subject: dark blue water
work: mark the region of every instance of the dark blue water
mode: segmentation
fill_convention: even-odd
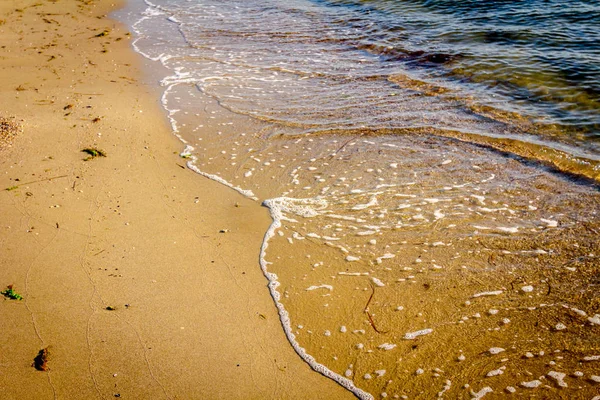
[[[348,40],[356,45],[379,54],[382,59],[401,62],[416,69],[433,69],[426,74],[433,76],[442,76],[504,97],[509,101],[503,108],[530,116],[540,121],[557,123],[582,129],[591,138],[598,138],[600,123],[600,3],[596,1],[556,1],[550,0],[514,1],[387,1],[383,0],[351,1],[320,1],[315,3],[327,8],[340,10],[340,17],[335,24],[354,26],[361,33]]]

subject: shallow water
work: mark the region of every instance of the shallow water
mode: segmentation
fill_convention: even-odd
[[[599,173],[596,136],[598,114],[593,101],[568,104],[569,93],[586,93],[593,99],[597,64],[581,61],[584,79],[558,78],[559,66],[535,77],[517,78],[514,70],[537,69],[539,61],[520,53],[536,43],[531,37],[479,38],[477,29],[497,32],[508,14],[517,12],[500,3],[500,9],[435,2],[342,1],[234,2],[155,0],[134,20],[136,50],[166,67],[163,101],[176,134],[188,145],[182,153],[191,168],[267,205],[275,221],[266,236],[261,261],[290,342],[308,363],[361,397],[466,398],[511,392],[556,398],[593,395],[597,389],[600,306],[597,299],[600,216],[600,195],[594,183]],[[595,4],[587,3],[587,17],[580,21],[584,39],[598,33],[586,25],[597,13]],[[532,100],[517,97],[523,88],[533,91],[544,84],[550,97]],[[557,52],[569,49],[576,36],[536,47],[539,51],[555,46]],[[532,23],[548,36],[555,27],[542,12]],[[511,68],[502,70],[483,60],[512,58]],[[510,51],[491,53],[498,42],[511,44]],[[588,42],[582,52],[594,60],[595,48]],[[494,88],[492,80],[516,80]],[[571,15],[565,7],[557,12],[566,19]]]

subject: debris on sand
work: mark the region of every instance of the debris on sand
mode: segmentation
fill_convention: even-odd
[[[6,286],[8,287],[4,291],[0,292],[0,294],[4,295],[7,298],[14,300],[22,300],[23,298],[22,296],[15,291],[14,290],[12,283],[11,285]]]
[[[90,155],[83,160],[86,161],[99,157],[106,157],[106,153],[103,151],[99,149],[95,148],[85,148],[80,151]]]
[[[1,148],[10,144],[12,140],[18,133],[22,132],[22,126],[13,119],[5,118],[0,116],[0,148]]]
[[[48,364],[47,366],[49,354],[48,347],[45,348],[41,350],[40,350],[36,357],[34,359],[32,366],[39,371],[47,371],[48,369]]]

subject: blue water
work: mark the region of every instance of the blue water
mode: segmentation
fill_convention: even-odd
[[[342,17],[336,22],[356,27],[364,34],[351,38],[360,46],[372,46],[385,60],[396,60],[418,69],[434,68],[430,75],[443,76],[467,85],[478,84],[478,89],[502,95],[508,103],[504,107],[546,122],[554,122],[583,129],[592,138],[599,136],[600,64],[600,1],[548,1],[544,0],[522,1],[343,1],[315,1],[324,8],[340,9]]]
[[[236,112],[313,131],[366,127],[370,129],[441,129],[539,144],[566,152],[566,157],[575,156],[597,162],[600,134],[600,2],[594,1],[481,1],[294,0],[290,1],[262,0],[204,1],[156,0],[150,3],[176,23],[178,28],[164,27],[164,48],[149,47],[158,53],[178,58],[181,67],[193,75],[212,74],[225,78],[203,84],[202,89]],[[588,176],[596,176],[598,172],[584,172]]]

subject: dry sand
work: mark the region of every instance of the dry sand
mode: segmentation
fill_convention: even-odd
[[[0,2],[0,118],[5,118],[0,135],[0,289],[12,284],[23,300],[0,299],[0,395],[1,399],[192,398],[352,398],[348,392],[310,369],[292,350],[285,338],[258,264],[260,243],[270,221],[267,210],[235,192],[190,172],[177,154],[183,147],[171,134],[153,88],[141,83],[141,60],[130,50],[127,30],[104,15],[116,6],[109,1],[79,0],[17,0]],[[39,372],[31,364],[43,347],[49,349],[48,370]],[[86,161],[85,147],[101,148],[107,155]]]

